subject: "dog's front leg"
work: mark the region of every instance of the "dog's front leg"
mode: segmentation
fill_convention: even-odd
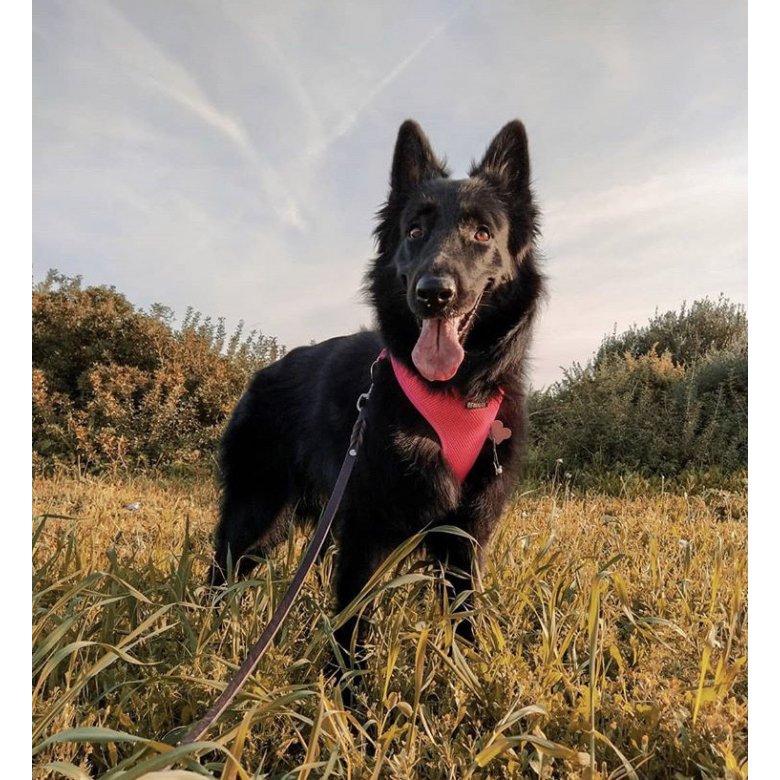
[[[475,572],[484,566],[484,548],[467,539],[444,533],[434,533],[429,539],[428,548],[433,559],[444,566],[447,585],[452,589],[450,602],[459,601],[457,612],[464,612],[464,617],[457,623],[456,632],[459,637],[473,643],[475,638],[473,621],[470,613],[473,608],[473,593],[476,587]]]
[[[338,612],[343,611],[360,592],[382,562],[390,547],[377,539],[361,532],[355,532],[346,522],[339,543],[335,586]],[[358,680],[365,665],[364,657],[365,643],[368,626],[367,622],[359,613],[348,618],[333,634],[347,669],[356,672],[354,679]],[[337,676],[341,678],[343,669],[335,658],[331,665]],[[353,698],[349,685],[345,690],[345,701],[351,702]]]

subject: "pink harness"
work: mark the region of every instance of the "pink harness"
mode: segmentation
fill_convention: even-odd
[[[398,383],[409,400],[434,429],[440,441],[443,455],[458,480],[462,484],[478,457],[490,433],[504,396],[503,389],[489,399],[486,405],[480,408],[470,408],[458,392],[434,392],[417,376],[389,354],[392,367]],[[379,358],[388,357],[388,352],[384,349]]]

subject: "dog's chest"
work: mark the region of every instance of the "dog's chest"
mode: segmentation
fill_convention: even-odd
[[[424,473],[424,470],[442,470],[446,468],[443,458],[441,445],[434,432],[395,431],[391,436],[390,451],[403,470],[413,470],[418,473]]]

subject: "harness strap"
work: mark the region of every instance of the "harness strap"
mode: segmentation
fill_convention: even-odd
[[[464,398],[456,389],[445,392],[433,390],[413,372],[393,356],[389,355],[395,378],[407,399],[434,430],[440,442],[443,458],[460,484],[464,482],[480,455],[486,442],[492,438],[491,433],[504,397],[504,391],[500,388],[481,404]]]

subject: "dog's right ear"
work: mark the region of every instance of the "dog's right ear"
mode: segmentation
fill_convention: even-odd
[[[414,120],[408,119],[400,127],[396,143],[391,171],[391,193],[396,194],[406,193],[427,179],[447,177],[448,173],[444,164],[435,155],[426,136],[421,128]]]
[[[515,192],[521,192],[529,187],[530,169],[527,134],[524,125],[518,120],[513,120],[504,126],[492,141],[479,165],[473,165],[469,176],[481,175],[498,180]]]

